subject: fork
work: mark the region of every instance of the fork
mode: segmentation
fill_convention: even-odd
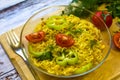
[[[24,51],[24,53],[23,53],[21,48],[20,45],[20,40],[14,31],[15,30],[12,30],[6,33],[6,37],[8,42],[11,47],[15,52],[17,54],[22,58],[23,58],[23,59],[26,63],[27,64],[29,69],[33,75],[35,79],[36,80],[40,80],[38,76],[35,71],[34,71],[32,67],[28,61],[26,56]]]

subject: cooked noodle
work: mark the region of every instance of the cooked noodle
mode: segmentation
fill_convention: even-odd
[[[57,75],[70,75],[74,74],[74,71],[81,68],[83,66],[89,63],[92,63],[92,67],[90,69],[100,63],[103,58],[103,50],[105,47],[105,46],[102,41],[100,33],[100,30],[99,30],[90,22],[86,20],[81,19],[73,15],[68,15],[70,16],[64,15],[61,16],[64,17],[66,21],[66,27],[64,29],[60,30],[50,29],[46,24],[46,20],[44,20],[38,24],[35,28],[34,32],[40,31],[41,30],[45,32],[46,33],[45,40],[41,42],[37,43],[29,43],[29,45],[31,45],[34,50],[34,51],[39,52],[45,51],[48,46],[52,45],[55,48],[51,51],[54,58],[51,60],[45,60],[41,61],[34,57],[33,54],[30,54],[30,60],[32,60],[34,65],[45,70],[49,73]],[[67,50],[67,51],[71,50],[77,53],[79,61],[75,64],[73,65],[61,66],[57,64],[55,60],[59,56],[58,53],[59,52],[64,51],[62,50]],[[74,45],[68,48],[57,45],[55,40],[55,36],[57,33],[68,34],[69,36],[69,30],[70,26],[72,29],[70,30],[81,30],[81,33],[73,35],[70,34],[73,38],[75,41]],[[92,43],[89,42],[93,40],[96,41],[96,44],[93,44],[91,48],[91,45]]]

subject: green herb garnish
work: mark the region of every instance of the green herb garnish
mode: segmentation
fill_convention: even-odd
[[[89,16],[91,14],[85,10],[85,9],[89,10],[93,12],[95,12],[101,4],[106,3],[104,4],[109,4],[109,6],[107,6],[109,12],[112,12],[113,17],[117,17],[115,16],[120,17],[120,0],[73,0],[65,10],[64,10],[63,14],[69,14],[67,15],[72,14],[78,17],[85,18]]]
[[[93,46],[97,44],[97,41],[95,40],[90,40],[90,47],[93,48]]]
[[[109,3],[111,4],[105,7],[107,8],[110,13],[111,11],[111,13],[113,17],[113,18],[118,17],[120,18],[120,0],[116,0],[114,1],[111,3]]]

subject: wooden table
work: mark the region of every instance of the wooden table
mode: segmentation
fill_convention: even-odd
[[[115,45],[112,45],[112,50],[111,48],[110,54],[103,64],[100,67],[94,71],[88,74],[81,77],[66,79],[55,78],[53,77],[47,76],[43,74],[41,74],[39,75],[41,79],[42,80],[120,80],[120,51],[113,46]],[[4,34],[0,36],[0,41],[7,53],[10,59],[14,65],[20,75],[23,80],[33,80],[33,79],[32,75],[24,62],[19,56],[14,53],[8,44],[6,40],[5,34]],[[110,28],[111,35],[113,36],[114,32],[119,30],[120,28],[116,23],[117,18],[113,20],[113,23],[111,27]],[[15,30],[19,37],[22,26],[20,27],[15,29]]]
[[[0,31],[1,29],[0,34],[1,34],[7,31],[9,31],[9,30],[17,27],[24,24],[33,14],[37,12],[41,9],[49,6],[56,5],[63,5],[67,4],[66,5],[70,3],[72,1],[70,0],[65,0],[67,1],[61,0],[26,0],[26,1],[10,7],[6,9],[2,10],[0,10]]]

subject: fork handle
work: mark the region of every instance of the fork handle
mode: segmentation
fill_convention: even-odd
[[[35,71],[32,66],[29,62],[29,59],[28,61],[26,54],[25,56],[26,53],[24,48],[24,46],[22,51],[23,51],[24,58],[23,56],[20,55],[18,56],[21,56],[21,57],[25,62],[27,65],[29,69],[33,75],[35,79],[36,80],[40,80],[39,76]]]

